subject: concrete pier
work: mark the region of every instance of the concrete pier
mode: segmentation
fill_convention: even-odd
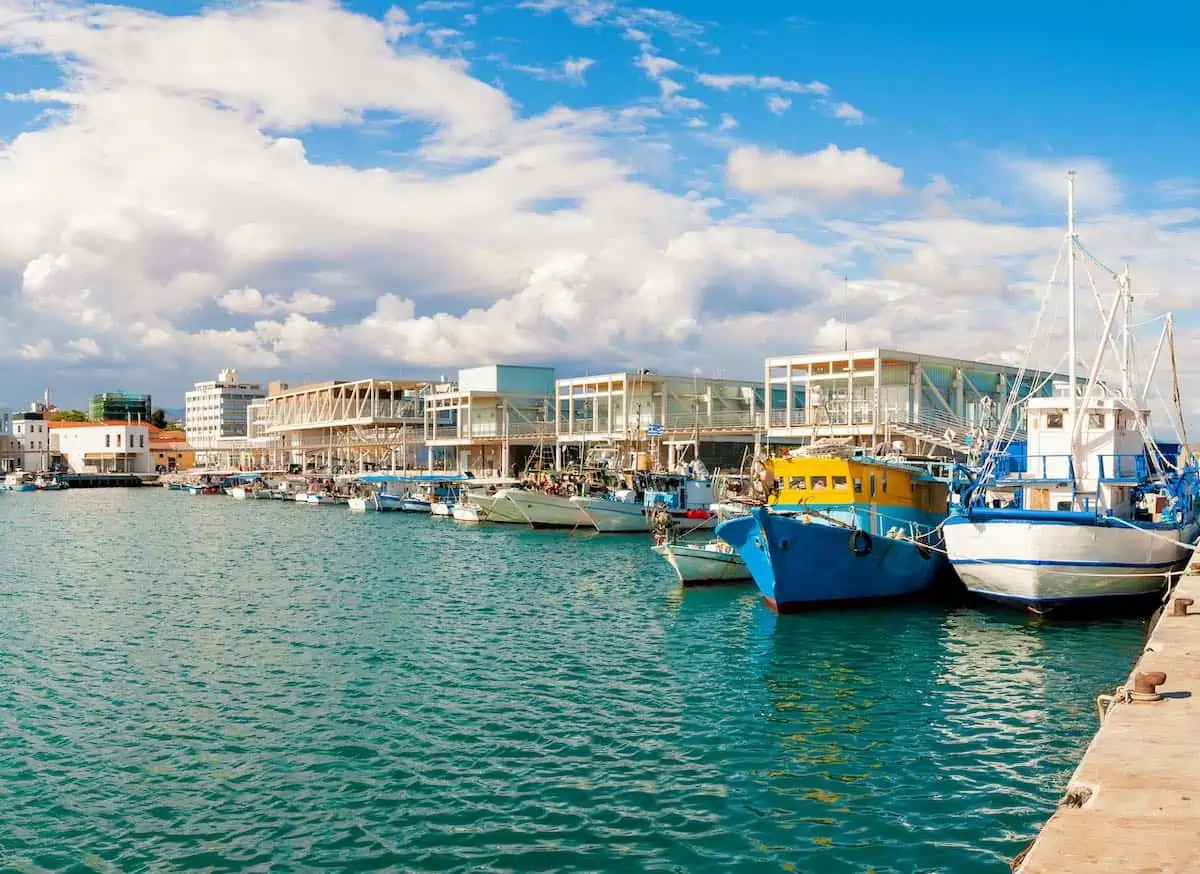
[[[1126,683],[1108,700],[1098,702],[1107,712],[1057,808],[1033,844],[1012,865],[1017,874],[1176,872],[1200,872],[1200,756],[1196,747],[1200,736],[1200,569],[1195,560],[1179,582],[1147,638],[1146,645]]]
[[[121,474],[65,474],[62,478],[71,489],[90,488],[138,487],[148,484],[152,484],[157,481],[157,475]]]

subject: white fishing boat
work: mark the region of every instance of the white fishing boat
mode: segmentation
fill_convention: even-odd
[[[617,489],[602,495],[580,496],[571,499],[586,515],[598,531],[612,533],[645,532],[651,529],[650,514],[657,510],[666,512],[676,526],[688,531],[712,528],[717,524],[717,517],[710,509],[715,497],[713,480],[700,462],[691,462],[691,472],[659,473],[634,472],[630,475],[635,488]]]
[[[67,490],[69,487],[68,483],[61,477],[55,474],[39,474],[35,480],[35,489],[41,491],[58,491]]]
[[[0,489],[8,491],[21,492],[30,492],[37,491],[36,480],[33,474],[22,471],[16,471],[8,474],[0,484]]]
[[[753,579],[745,564],[732,546],[718,539],[700,543],[680,541],[659,544],[652,547],[653,551],[663,557],[672,567],[683,585],[728,582],[744,582]]]
[[[415,495],[401,498],[399,508],[402,512],[413,513],[422,513],[429,514],[431,511],[431,502],[424,497]]]
[[[347,503],[348,510],[351,512],[366,512],[368,508],[368,502],[372,500],[373,496],[371,498],[359,496],[355,496],[350,498]]]
[[[614,490],[608,496],[576,496],[569,499],[579,507],[598,531],[608,533],[632,533],[649,531],[650,524],[642,497],[639,493],[631,489]]]
[[[999,434],[979,467],[961,476],[954,486],[952,512],[943,529],[949,560],[970,592],[1040,612],[1091,602],[1156,596],[1186,564],[1198,534],[1197,507],[1200,502],[1200,475],[1185,446],[1174,458],[1165,453],[1148,431],[1150,382],[1164,343],[1169,343],[1174,361],[1173,327],[1168,316],[1144,388],[1134,387],[1132,353],[1132,302],[1128,270],[1119,275],[1108,270],[1081,247],[1075,233],[1073,173],[1068,180],[1067,284],[1068,290],[1068,379],[1056,385],[1053,396],[1024,399],[1029,447],[1023,459],[1006,452],[1013,437]],[[1075,275],[1076,260],[1099,266],[1117,281],[1117,290],[1101,331],[1099,347],[1087,377],[1077,375]],[[1101,379],[1106,353],[1120,347],[1120,388]],[[1114,337],[1113,322],[1124,305],[1124,332]]]
[[[434,517],[441,517],[450,518],[452,515],[452,504],[444,500],[430,502],[430,515]]]
[[[468,489],[467,494],[467,502],[476,507],[485,514],[487,521],[492,523],[529,525],[528,521],[517,504],[510,499],[506,489]]]
[[[516,508],[523,520],[533,528],[543,528],[596,529],[589,517],[569,496],[547,494],[541,491],[511,488],[499,490]]]
[[[451,516],[455,521],[476,523],[484,521],[487,521],[486,513],[477,506],[460,502],[451,507]]]
[[[244,486],[235,486],[228,489],[228,495],[236,500],[246,500],[248,496],[248,489]]]

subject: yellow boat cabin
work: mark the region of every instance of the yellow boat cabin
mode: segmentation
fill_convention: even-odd
[[[767,460],[769,503],[779,508],[822,505],[872,504],[884,506],[909,508],[921,512],[944,516],[948,511],[948,492],[946,482],[919,468],[900,465],[866,456],[844,457],[810,456],[797,455]]]

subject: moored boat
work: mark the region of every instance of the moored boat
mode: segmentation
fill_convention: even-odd
[[[19,492],[31,492],[37,490],[36,480],[33,474],[23,471],[15,471],[6,475],[3,481],[0,481],[0,489],[8,491]]]
[[[487,520],[486,513],[477,506],[460,502],[451,507],[451,516],[455,521],[464,522],[481,522]]]
[[[499,490],[498,495],[502,495],[515,506],[521,518],[533,528],[564,528],[573,529],[582,528],[594,530],[594,526],[586,513],[567,495],[555,495],[532,489],[507,488]]]
[[[945,564],[938,527],[947,515],[947,481],[933,465],[921,467],[896,459],[876,458],[847,449],[830,455],[795,454],[767,461],[764,479],[771,493],[770,505],[754,507],[749,515],[723,522],[717,528],[717,536],[732,546],[744,561],[767,605],[780,612],[791,612],[831,603],[865,601],[916,595],[930,588]]]
[[[673,541],[654,545],[651,549],[669,563],[684,586],[725,582],[749,582],[752,578],[750,572],[742,559],[730,545],[719,539],[704,542]]]
[[[962,469],[954,487],[955,503],[944,530],[950,562],[970,593],[1043,613],[1067,608],[1153,601],[1187,564],[1200,528],[1200,473],[1186,446],[1169,454],[1150,436],[1147,398],[1152,386],[1154,363],[1143,388],[1135,387],[1132,357],[1133,302],[1128,273],[1112,274],[1117,287],[1101,333],[1095,359],[1086,378],[1077,376],[1074,263],[1090,256],[1079,244],[1074,229],[1074,179],[1068,175],[1067,284],[1069,317],[1067,379],[1055,384],[1053,397],[1024,398],[1027,444],[1019,459],[1009,452],[1012,436],[999,433],[978,467]],[[1109,348],[1121,348],[1120,380],[1103,380],[1101,366]],[[1168,340],[1175,360],[1172,321],[1166,318],[1158,349]],[[1114,337],[1114,318],[1123,306],[1122,334]]]

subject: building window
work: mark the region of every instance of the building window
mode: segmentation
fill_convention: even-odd
[[[139,448],[145,448],[145,439],[144,435],[139,435]]]
[[[116,445],[119,449],[121,446],[122,435],[119,432],[116,436]]]
[[[1097,429],[1101,430],[1105,428],[1105,414],[1102,412],[1090,412],[1088,424],[1090,429]]]
[[[111,443],[111,435],[107,434],[105,436],[105,447],[110,449]]]
[[[1063,420],[1064,414],[1059,411],[1054,412],[1048,412],[1046,420],[1046,429],[1063,429]]]

